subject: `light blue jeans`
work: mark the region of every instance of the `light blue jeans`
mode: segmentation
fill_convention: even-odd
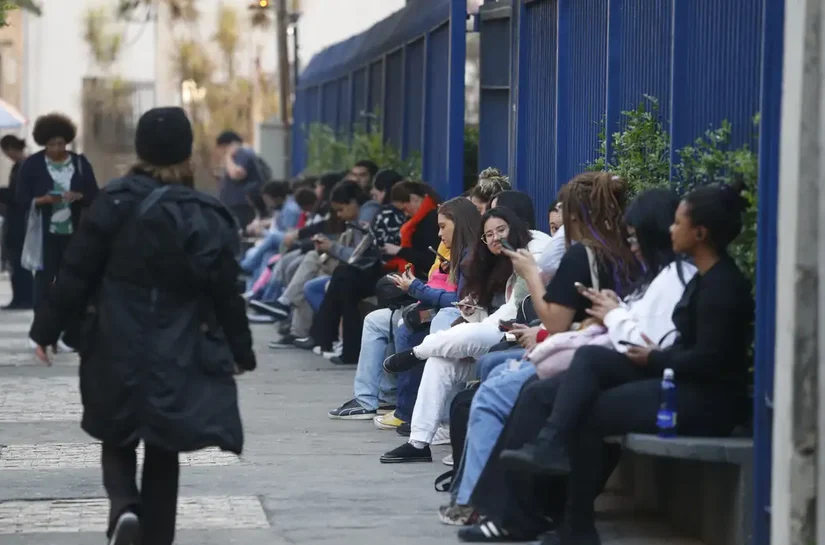
[[[500,365],[494,369],[478,389],[472,401],[463,456],[457,475],[459,481],[456,496],[456,503],[460,505],[468,505],[473,491],[499,437],[523,386],[536,372],[535,367],[531,362],[522,360],[518,369],[513,370],[507,365]]]
[[[487,379],[491,372],[510,359],[521,360],[526,354],[526,350],[521,348],[515,348],[510,350],[490,352],[478,359],[476,363],[476,374],[482,382]]]
[[[243,271],[250,274],[254,274],[254,278],[258,278],[271,257],[278,254],[285,234],[277,231],[267,233],[261,243],[249,249],[246,253],[240,264]]]
[[[361,348],[354,381],[354,393],[356,401],[364,408],[368,410],[377,410],[381,402],[392,404],[396,399],[396,377],[385,372],[383,368],[383,362],[387,356],[388,349],[394,349],[390,342],[391,329],[397,329],[396,324],[400,317],[400,312],[393,313],[390,309],[379,309],[368,314],[364,322],[362,336]]]

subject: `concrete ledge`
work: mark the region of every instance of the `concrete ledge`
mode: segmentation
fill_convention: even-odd
[[[708,462],[725,463],[740,465],[750,462],[752,457],[753,441],[749,438],[711,438],[679,437],[664,439],[654,435],[640,434],[628,434],[622,442],[623,448],[636,453],[659,457]]]

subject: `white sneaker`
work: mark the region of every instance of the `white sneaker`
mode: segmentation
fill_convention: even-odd
[[[322,350],[320,346],[314,346],[312,350],[313,354],[320,356],[323,354]]]
[[[332,351],[330,352],[326,352],[326,351],[322,353],[323,358],[328,360],[334,358],[332,357],[341,356],[342,354],[342,347],[334,347]]]
[[[436,445],[450,445],[450,433],[449,428],[442,425],[440,425],[430,445],[438,446]]]
[[[128,512],[121,514],[116,523],[109,545],[136,545],[139,543],[141,530],[138,517],[134,513]]]
[[[445,457],[442,460],[443,465],[448,466],[453,468],[454,464],[453,454],[450,454]]]
[[[67,345],[61,340],[59,340],[57,344],[57,347],[58,353],[73,353],[76,351],[75,350]]]

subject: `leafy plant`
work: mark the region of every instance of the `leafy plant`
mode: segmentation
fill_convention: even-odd
[[[479,130],[477,126],[467,124],[464,128],[464,179],[463,186],[465,190],[472,188],[478,181],[477,173],[480,167],[479,162]]]
[[[421,177],[421,165],[420,154],[416,152],[404,158],[399,151],[387,143],[380,125],[376,120],[381,118],[379,114],[366,114],[356,123],[352,135],[338,134],[332,128],[320,123],[312,123],[306,128],[307,161],[306,172],[314,174],[348,169],[358,160],[371,160],[382,168],[394,169],[407,178],[417,179]]]

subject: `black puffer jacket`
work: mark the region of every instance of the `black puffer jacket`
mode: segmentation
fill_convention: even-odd
[[[239,270],[234,257],[238,239],[231,214],[217,200],[185,187],[171,185],[163,198],[178,206],[184,222],[178,233],[193,266],[175,275],[158,274],[144,252],[146,236],[137,217],[139,206],[159,183],[143,176],[133,176],[109,183],[89,209],[65,254],[56,282],[43,306],[37,309],[30,337],[42,347],[54,344],[62,332],[78,323],[81,329],[74,344],[80,353],[80,387],[84,410],[82,428],[92,436],[107,443],[124,444],[140,439],[173,451],[192,451],[213,445],[240,454],[244,442],[239,410],[233,366],[253,370],[256,364],[244,303],[234,287]]]

